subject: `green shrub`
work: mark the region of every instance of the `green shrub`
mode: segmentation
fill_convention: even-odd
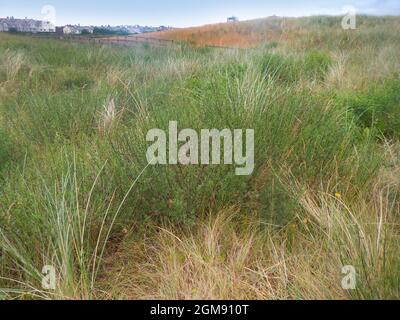
[[[319,81],[324,80],[325,75],[332,63],[331,57],[322,52],[313,50],[307,52],[304,57],[300,58],[273,53],[269,53],[263,56],[261,64],[264,75],[271,77],[286,83],[291,84],[303,79],[314,81]]]
[[[371,137],[363,135],[362,131],[357,125],[353,116],[344,112],[344,108],[331,104],[330,100],[316,96],[312,96],[310,92],[299,93],[292,91],[286,91],[278,103],[272,102],[260,117],[257,132],[261,137],[256,146],[258,163],[268,163],[268,167],[260,168],[259,176],[264,177],[266,169],[269,174],[263,179],[262,188],[256,193],[262,209],[261,214],[275,224],[283,225],[292,219],[300,210],[298,201],[287,188],[287,179],[288,174],[293,178],[308,186],[313,187],[325,184],[335,174],[335,181],[330,187],[330,191],[333,195],[336,189],[347,195],[356,196],[359,191],[355,186],[364,186],[374,174],[381,160]]]
[[[187,88],[176,87],[171,90],[169,95],[164,97],[162,106],[153,109],[149,108],[151,112],[146,123],[127,124],[112,136],[112,148],[108,149],[111,158],[115,159],[111,171],[115,184],[127,188],[127,182],[134,179],[147,165],[147,161],[145,157],[148,145],[145,140],[145,135],[151,128],[159,128],[168,132],[169,121],[173,120],[178,122],[179,130],[186,128],[192,128],[198,132],[202,129],[247,128],[252,128],[251,118],[245,119],[245,113],[239,109],[243,106],[243,102],[230,100],[227,91],[227,83],[231,83],[232,77],[240,77],[242,71],[240,67],[236,68],[228,67],[198,76],[183,83]],[[137,208],[139,214],[155,219],[162,219],[166,217],[178,224],[192,224],[198,216],[206,213],[213,208],[221,208],[229,204],[233,205],[245,197],[249,177],[240,177],[235,175],[235,165],[188,166],[172,165],[149,167],[139,181],[137,190],[128,201],[131,206]],[[236,98],[232,91],[232,99]],[[127,180],[127,172],[131,178]],[[124,218],[131,219],[129,215]]]
[[[308,78],[314,80],[323,80],[327,71],[328,71],[330,66],[332,65],[332,61],[330,57],[326,54],[322,52],[313,50],[307,52],[304,58],[304,71]]]
[[[274,53],[269,53],[262,57],[262,69],[265,76],[274,78],[286,83],[293,83],[299,80],[301,76],[301,66],[295,58]]]
[[[364,92],[358,93],[354,93],[342,98],[345,105],[351,109],[355,113],[359,120],[360,125],[366,128],[377,130],[386,137],[400,139],[400,78],[397,77],[393,79],[384,81],[384,84],[373,85]]]
[[[353,117],[337,106],[331,106],[327,98],[313,98],[310,92],[299,93],[294,90],[283,89],[276,83],[254,78],[242,70],[239,63],[236,68],[220,67],[182,83],[185,87],[173,87],[163,99],[163,104],[158,108],[151,108],[146,123],[128,124],[126,128],[119,130],[112,138],[111,158],[115,159],[110,179],[115,179],[113,184],[126,187],[127,171],[133,180],[147,164],[144,156],[146,152],[145,134],[149,129],[156,128],[167,130],[169,120],[177,120],[180,129],[192,128],[198,131],[203,128],[253,128],[256,133],[255,149],[256,169],[251,177],[239,177],[234,175],[234,166],[161,166],[148,168],[138,184],[138,190],[129,201],[132,207],[138,207],[145,216],[156,218],[168,217],[177,223],[190,224],[200,215],[212,210],[218,210],[228,205],[258,203],[261,217],[275,224],[283,225],[295,217],[299,209],[298,201],[286,187],[282,179],[289,171],[297,179],[310,186],[319,186],[333,175],[338,176],[330,191],[334,194],[336,189],[354,195],[359,191],[351,185],[364,185],[373,174],[380,159],[370,138],[362,134]],[[262,184],[252,183],[262,174],[266,163],[271,164],[270,173]],[[149,194],[158,196],[148,198]],[[195,201],[196,209],[191,206]],[[140,129],[134,129],[137,124]]]

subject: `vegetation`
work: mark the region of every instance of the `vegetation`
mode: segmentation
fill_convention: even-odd
[[[252,29],[258,46],[250,50],[212,48],[185,44],[156,49],[145,45],[131,48],[92,44],[79,44],[0,33],[0,292],[1,298],[52,299],[156,298],[161,299],[387,299],[400,297],[400,235],[399,231],[400,135],[399,112],[400,18],[359,17],[359,29],[344,31],[338,18],[317,17],[289,20],[276,26],[267,21],[239,23],[220,28],[218,39],[229,39],[223,28],[236,28],[244,39]],[[235,176],[235,166],[148,166],[146,134],[152,128],[168,129],[169,121],[177,121],[180,128],[255,129],[255,168],[251,177]],[[348,291],[342,288],[342,267],[351,264],[357,271],[357,289]],[[55,267],[57,283],[55,291],[42,288],[43,266]],[[262,44],[265,34],[279,34]]]
[[[95,27],[93,31],[93,34],[104,35],[127,35],[130,33],[120,30],[110,30],[106,28]]]

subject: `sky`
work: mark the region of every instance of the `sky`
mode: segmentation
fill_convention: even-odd
[[[0,0],[0,17],[14,16],[16,18],[29,18],[53,21],[58,25],[72,24],[91,25],[121,25],[126,24],[133,25],[137,24],[141,25],[158,26],[163,25],[177,27],[195,26],[226,21],[227,16],[237,16],[241,20],[245,20],[265,17],[273,15],[284,16],[305,16],[323,14],[339,15],[344,13],[343,8],[350,5],[355,7],[358,13],[376,15],[400,15],[400,0],[278,0],[162,0],[84,0]]]

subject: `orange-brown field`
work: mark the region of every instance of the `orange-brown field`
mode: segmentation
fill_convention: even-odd
[[[246,48],[253,47],[263,43],[281,40],[286,36],[283,30],[287,28],[290,23],[291,19],[276,17],[269,17],[269,18],[247,21],[231,23],[224,23],[208,25],[197,27],[178,29],[174,29],[166,31],[146,34],[145,37],[181,41],[185,41],[197,45],[221,46]]]

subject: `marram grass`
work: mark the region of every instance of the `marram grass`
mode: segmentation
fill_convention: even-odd
[[[260,45],[251,50],[221,49],[181,45],[165,48],[146,46],[127,48],[71,43],[0,33],[0,293],[3,299],[326,299],[387,299],[400,297],[399,186],[400,168],[399,156],[398,93],[400,57],[399,18],[361,17],[358,30],[343,31],[335,18],[317,17],[306,19],[290,19],[268,44],[259,43],[267,29],[248,39]],[[153,128],[167,129],[170,121],[177,121],[180,129],[227,128],[255,129],[255,171],[250,177],[235,176],[235,166],[149,166],[146,159],[146,133]],[[351,264],[357,271],[357,286],[351,291],[342,289],[342,267]],[[43,266],[55,267],[57,281],[55,290],[42,289]],[[269,26],[258,21],[238,29],[241,39],[251,30]],[[214,41],[211,29],[203,42]],[[201,33],[196,32],[196,41],[200,41]]]

